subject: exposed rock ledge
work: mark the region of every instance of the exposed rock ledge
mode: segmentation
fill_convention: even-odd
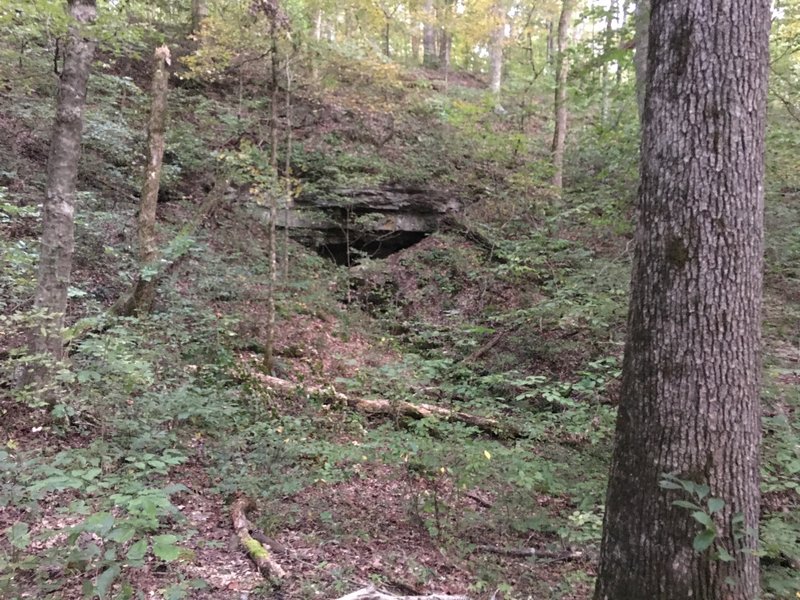
[[[285,209],[279,211],[277,227],[287,226],[293,238],[341,264],[351,264],[361,257],[382,258],[416,243],[438,229],[445,217],[461,211],[462,203],[445,192],[418,187],[384,186],[375,188],[353,189],[339,189],[324,193],[310,192],[301,194],[288,209],[288,216]]]

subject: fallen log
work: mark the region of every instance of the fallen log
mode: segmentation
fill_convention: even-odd
[[[491,501],[487,500],[482,497],[476,492],[466,492],[465,495],[466,497],[471,499],[481,506],[485,508],[489,509],[493,508],[493,504]]]
[[[257,374],[258,378],[271,388],[285,392],[301,391],[369,414],[378,414],[409,417],[417,419],[435,417],[445,420],[459,422],[473,426],[486,433],[501,437],[521,437],[521,432],[516,426],[505,423],[501,423],[495,419],[424,403],[416,404],[408,402],[383,399],[369,399],[353,398],[335,390],[331,387],[303,387],[286,380],[263,374]]]
[[[492,349],[506,337],[517,330],[522,324],[517,324],[509,328],[496,333],[485,343],[462,361],[464,363],[470,363],[479,359]]]
[[[269,580],[280,580],[287,574],[272,557],[270,552],[272,548],[267,544],[263,544],[255,539],[250,533],[253,528],[246,515],[246,511],[255,507],[253,500],[246,497],[238,497],[231,506],[231,513],[234,530],[241,544],[262,575]]]
[[[435,594],[418,596],[397,596],[381,592],[373,586],[370,586],[346,595],[336,600],[470,600],[465,596]]]
[[[530,547],[526,548],[509,548],[500,546],[484,545],[476,545],[474,551],[491,553],[508,556],[542,558],[558,561],[580,560],[587,557],[587,553],[582,550],[570,550],[552,551]]]

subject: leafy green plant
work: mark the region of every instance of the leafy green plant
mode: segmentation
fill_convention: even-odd
[[[701,529],[695,536],[692,544],[695,551],[699,553],[704,552],[710,548],[717,538],[718,530],[713,515],[724,509],[726,503],[722,498],[709,497],[710,489],[708,485],[696,483],[692,481],[679,478],[673,474],[664,474],[659,484],[662,489],[683,491],[692,500],[679,499],[673,501],[671,505],[691,511],[690,515],[692,519],[700,525]],[[725,562],[734,561],[732,556],[721,544],[716,544],[716,559]]]

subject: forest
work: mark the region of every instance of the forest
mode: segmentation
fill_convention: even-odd
[[[569,600],[767,600],[800,597],[800,0],[0,0],[0,599]]]

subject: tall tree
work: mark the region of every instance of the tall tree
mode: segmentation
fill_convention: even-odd
[[[379,0],[376,4],[382,15],[384,20],[383,27],[383,49],[384,53],[387,58],[391,58],[391,28],[393,20],[397,12],[401,8],[401,3],[390,3],[383,0]]]
[[[423,10],[423,65],[428,68],[435,68],[438,63],[436,52],[436,34],[435,25],[434,0],[425,0]]]
[[[45,315],[42,323],[32,328],[28,347],[33,355],[47,355],[51,360],[58,361],[63,358],[63,344],[62,333],[67,305],[67,296],[71,275],[74,246],[74,220],[76,181],[81,150],[81,143],[87,86],[95,45],[85,28],[96,19],[96,0],[68,0],[67,7],[71,22],[69,27],[62,71],[59,78],[56,111],[48,158],[46,191],[43,207],[43,220],[37,282],[34,303],[35,312]],[[43,365],[29,370],[22,383],[46,383],[52,370]]]
[[[318,8],[314,12],[313,20],[314,24],[313,29],[313,39],[318,42],[321,41],[322,35],[322,28],[323,14],[322,10]]]
[[[606,123],[610,110],[610,61],[607,55],[611,52],[614,46],[614,35],[613,24],[618,12],[619,8],[617,0],[610,0],[609,6],[606,15],[605,27],[603,43],[603,51],[606,56],[603,57],[601,80],[601,89],[602,94],[601,105],[601,122]],[[619,72],[618,66],[616,71]]]
[[[636,83],[637,106],[638,108],[640,123],[643,122],[645,94],[647,79],[648,47],[649,41],[650,0],[638,0],[636,4],[634,19],[635,19],[635,41],[634,60]]]
[[[554,109],[555,123],[554,134],[551,148],[553,165],[553,186],[560,192],[563,186],[563,172],[564,154],[567,129],[567,83],[569,64],[566,54],[573,8],[576,0],[562,0],[562,4],[558,27],[555,60],[555,88]]]
[[[439,24],[438,37],[439,67],[446,70],[450,68],[452,41],[452,33],[450,30],[452,11],[453,8],[451,0],[441,0],[438,4],[437,11],[438,16],[437,20]]]
[[[491,12],[493,20],[493,25],[491,33],[489,53],[490,55],[490,89],[494,94],[499,95],[501,90],[503,62],[503,48],[505,35],[506,17],[506,12],[502,2],[498,0],[492,6]]]
[[[170,52],[168,46],[161,46],[155,50],[153,63],[154,69],[151,87],[151,109],[148,127],[148,151],[138,217],[137,230],[140,273],[135,282],[130,294],[114,312],[125,315],[149,313],[154,302],[157,282],[157,263],[158,255],[156,235],[156,215],[165,142],[165,129],[170,57]]]
[[[276,236],[278,181],[277,169],[278,165],[278,111],[280,59],[279,54],[279,36],[290,28],[289,18],[278,0],[253,0],[251,7],[254,12],[264,14],[269,24],[270,32],[271,78],[271,110],[269,131],[270,135],[270,168],[274,184],[269,191],[269,237],[268,257],[270,266],[267,293],[267,315],[265,349],[262,364],[262,368],[265,373],[271,373],[274,366],[275,312],[275,296],[277,284],[277,243]]]
[[[202,21],[208,17],[208,6],[206,0],[192,0],[191,5],[191,32],[196,33],[199,31]]]
[[[652,5],[636,243],[621,396],[595,600],[639,599],[750,600],[759,597],[759,561],[755,552],[759,511],[759,374],[765,118],[770,0],[675,0]],[[699,506],[688,510],[675,501],[693,502]]]

